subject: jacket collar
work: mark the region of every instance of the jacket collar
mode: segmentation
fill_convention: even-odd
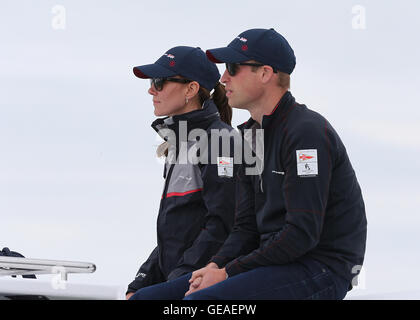
[[[277,119],[286,113],[287,110],[295,104],[295,99],[289,91],[287,91],[276,105],[271,113],[267,114],[262,117],[262,124],[261,128],[264,129],[268,128],[268,127],[273,120]],[[250,129],[253,127],[259,126],[257,122],[251,117],[248,121],[238,126],[238,128],[242,133],[246,129]]]
[[[177,136],[178,134],[179,125],[181,121],[187,121],[187,136],[190,131],[194,129],[199,128],[206,130],[212,122],[220,118],[218,110],[213,100],[209,99],[203,103],[202,109],[195,110],[184,114],[161,118],[156,119],[151,125],[154,130],[159,133],[159,130],[164,129],[169,129],[174,131]]]

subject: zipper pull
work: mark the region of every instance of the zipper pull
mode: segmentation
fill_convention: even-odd
[[[259,175],[260,181],[260,189],[262,193],[264,193],[263,186],[263,179],[262,175]]]

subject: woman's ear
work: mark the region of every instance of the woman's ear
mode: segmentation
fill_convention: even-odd
[[[200,86],[197,81],[192,81],[187,84],[187,87],[186,98],[190,100],[192,98],[198,93]]]

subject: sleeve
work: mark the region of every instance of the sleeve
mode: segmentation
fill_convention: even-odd
[[[258,247],[259,243],[259,234],[257,228],[255,214],[254,193],[254,189],[249,177],[245,175],[245,167],[242,165],[238,171],[235,191],[236,195],[235,216],[234,226],[232,231],[218,253],[211,258],[211,262],[216,263],[219,267],[223,267],[232,260],[242,255],[247,254]]]
[[[207,164],[200,164],[201,175],[203,183],[202,198],[207,211],[201,231],[195,239],[191,247],[184,251],[183,255],[175,269],[168,275],[168,280],[176,278],[186,273],[196,270],[205,266],[213,255],[217,253],[232,229],[234,218],[235,196],[235,178],[239,165],[235,163],[235,143],[234,138],[230,137],[230,147],[223,151],[220,143],[220,150],[209,148],[208,157],[209,160]]]
[[[126,293],[135,292],[140,289],[157,283],[164,282],[165,280],[160,270],[159,263],[159,250],[157,246],[152,252],[147,260],[141,266],[137,273],[135,278],[129,285]]]
[[[261,242],[259,247],[246,255],[238,257],[226,265],[226,271],[230,276],[262,266],[283,264],[293,261],[302,256],[317,245],[320,239],[327,203],[332,170],[331,148],[327,134],[327,121],[324,126],[311,123],[304,123],[298,126],[294,132],[290,132],[285,138],[286,143],[280,155],[285,171],[285,179],[281,189],[285,200],[285,222],[282,228],[276,232],[271,233],[267,239]],[[271,188],[276,188],[277,186],[265,186]]]

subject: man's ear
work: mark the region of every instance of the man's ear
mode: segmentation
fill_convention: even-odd
[[[267,65],[265,65],[261,67],[261,79],[263,83],[268,83],[272,78],[275,74],[272,67]]]
[[[200,86],[197,81],[192,81],[187,84],[187,87],[186,98],[190,99],[196,95],[198,93]]]

